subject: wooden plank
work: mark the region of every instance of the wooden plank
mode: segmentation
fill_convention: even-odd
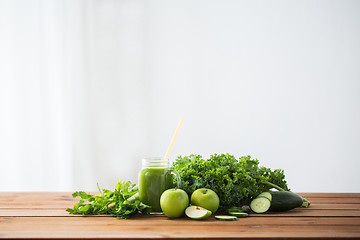
[[[268,212],[264,214],[253,214],[250,216],[257,217],[264,215],[268,217],[360,217],[360,210],[343,210],[333,209],[327,210],[329,209],[320,210],[300,209],[292,209],[294,210],[283,212]]]
[[[359,204],[360,206],[360,198],[350,198],[334,197],[330,198],[322,197],[309,197],[305,199],[309,200],[313,205],[314,203],[321,204],[319,203],[324,204]]]
[[[323,204],[360,204],[360,193],[297,193],[301,196],[304,197],[309,200],[312,204],[316,203]]]
[[[13,222],[22,221],[20,222],[26,221],[30,222],[34,221],[43,222],[49,221],[49,219],[54,219],[54,222],[58,223],[67,222],[86,222],[91,221],[89,222],[97,221],[105,223],[115,222],[120,224],[139,226],[147,225],[153,227],[161,227],[160,225],[172,226],[181,224],[185,226],[194,225],[208,226],[210,227],[217,224],[230,224],[230,222],[218,221],[213,215],[207,219],[199,221],[192,220],[184,216],[176,219],[171,219],[163,215],[139,215],[129,219],[118,219],[110,216],[102,215],[95,216],[78,216],[77,218],[59,217],[0,217],[0,222],[4,222],[13,220]],[[315,225],[321,225],[356,226],[360,226],[360,218],[346,217],[341,218],[335,217],[318,218],[316,217],[300,217],[296,218],[290,217],[281,217],[273,218],[270,220],[264,215],[256,218],[252,217],[245,218],[241,218],[237,221],[231,222],[231,224],[240,225],[246,225],[251,226],[259,224],[262,225],[283,225],[281,226],[290,225],[300,226]],[[107,220],[98,219],[100,218],[103,218]]]
[[[0,192],[0,208],[65,208],[72,207],[80,198],[73,198],[70,192],[23,192],[19,193],[15,192]],[[320,204],[360,204],[360,193],[300,193],[300,195],[307,198],[313,204],[319,203]]]
[[[65,211],[65,209],[47,209],[27,208],[0,208],[0,217],[77,217],[82,215],[72,215]]]
[[[310,209],[297,208],[299,209],[294,209],[290,211],[282,212],[270,212],[263,214],[259,214],[251,213],[250,216],[255,217],[346,217],[360,217],[360,209],[314,209]],[[27,217],[31,216],[44,217],[54,216],[55,217],[68,217],[66,216],[75,217],[81,217],[81,215],[71,215],[63,209],[48,209],[26,208],[0,208],[0,217]]]
[[[247,218],[232,222],[215,221],[213,217],[205,221],[189,221],[186,219],[176,219],[170,220],[166,217],[150,216],[145,218],[136,218],[128,220],[121,220],[109,217],[84,217],[78,218],[58,217],[46,218],[48,217],[6,218],[0,218],[0,238],[104,238],[112,238],[116,239],[133,238],[174,238],[183,239],[190,238],[194,239],[199,238],[217,239],[234,238],[333,238],[360,238],[360,219],[346,218],[275,218],[273,222],[266,218]]]
[[[71,193],[53,192],[23,192],[19,193],[15,192],[0,192],[0,207],[3,208],[63,208],[68,208],[73,206],[80,198],[72,198]]]
[[[335,204],[322,203],[324,204],[318,203],[314,203],[308,208],[302,208],[305,209],[317,210],[320,209],[341,209],[339,210],[346,209],[352,209],[357,210],[355,209],[360,209],[360,204],[339,204],[333,203]]]
[[[96,238],[107,239],[112,238],[116,239],[133,238],[152,238],[194,239],[201,238],[215,239],[238,238],[249,239],[284,238],[303,239],[308,238],[317,239],[326,238],[330,239],[341,238],[347,238],[360,239],[360,194],[350,193],[342,194],[334,193],[308,193],[300,194],[312,202],[311,208],[299,208],[287,212],[259,214],[251,214],[249,218],[240,219],[235,222],[226,222],[216,221],[213,216],[205,221],[195,221],[185,218],[169,220],[166,216],[140,216],[125,220],[121,220],[107,216],[92,216],[70,215],[64,210],[80,200],[72,198],[71,193],[0,193],[0,233],[0,238],[70,238],[85,239]]]

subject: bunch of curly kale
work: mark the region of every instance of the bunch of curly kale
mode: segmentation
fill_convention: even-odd
[[[259,167],[259,161],[256,159],[251,159],[251,156],[244,156],[237,160],[234,156],[227,154],[215,154],[206,160],[199,155],[179,156],[173,164],[172,168],[178,171],[182,179],[182,187],[190,196],[192,192],[199,188],[207,188],[211,189],[217,193],[220,199],[220,209],[224,210],[233,206],[237,206],[248,205],[252,199],[262,192],[267,191],[272,188],[284,190],[289,190],[285,178],[284,171],[280,169],[272,171],[268,168],[264,167]]]

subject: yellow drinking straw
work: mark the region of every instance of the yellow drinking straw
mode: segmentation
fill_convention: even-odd
[[[181,118],[181,119],[178,125],[174,135],[173,136],[173,137],[169,146],[163,160],[163,165],[165,164],[166,160],[168,157],[173,146],[179,131],[184,120],[184,118]]]

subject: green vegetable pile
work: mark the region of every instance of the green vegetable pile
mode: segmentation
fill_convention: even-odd
[[[76,192],[71,195],[74,197],[79,197],[82,199],[77,203],[75,204],[73,208],[68,208],[67,211],[71,214],[94,215],[98,215],[102,214],[111,215],[120,219],[126,219],[134,215],[147,213],[150,209],[150,207],[140,202],[138,192],[138,186],[135,184],[133,184],[129,181],[118,181],[114,191],[112,191],[105,189],[101,191],[98,184],[99,194],[95,195],[88,194],[82,191]]]
[[[263,167],[259,167],[259,161],[256,159],[251,159],[251,156],[244,156],[237,159],[232,155],[228,154],[215,154],[206,160],[199,155],[192,155],[188,156],[179,156],[173,164],[172,168],[178,171],[182,180],[182,187],[189,195],[199,188],[207,188],[211,189],[217,193],[220,199],[220,210],[224,210],[236,206],[248,205],[254,197],[265,191],[274,188],[285,190],[289,190],[285,178],[284,171],[280,169],[276,169],[272,172],[269,168]]]

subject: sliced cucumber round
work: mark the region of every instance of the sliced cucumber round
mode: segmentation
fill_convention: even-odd
[[[227,208],[227,213],[234,212],[239,212],[250,213],[251,211],[251,209],[250,208],[246,206],[242,207],[238,207],[234,206],[232,207],[228,209]]]
[[[227,212],[234,212],[241,211],[241,207],[233,206],[231,207],[228,209],[227,208]]]
[[[265,197],[269,199],[271,202],[272,200],[272,194],[269,192],[263,192],[257,196],[257,198],[260,197]]]
[[[239,218],[241,218],[248,217],[248,213],[244,212],[229,212],[230,215],[235,216]]]
[[[256,213],[264,213],[269,210],[271,205],[271,201],[268,198],[264,197],[258,197],[251,201],[250,206],[251,210],[255,212]]]
[[[236,221],[239,219],[235,216],[221,215],[217,215],[216,214],[215,219],[222,221]]]

